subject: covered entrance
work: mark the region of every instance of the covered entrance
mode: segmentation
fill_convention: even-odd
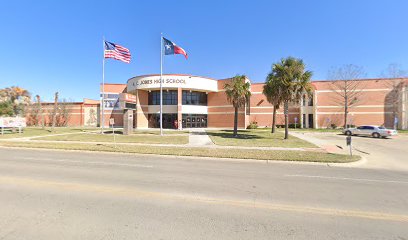
[[[207,114],[182,114],[182,127],[185,128],[206,128],[207,126]]]
[[[177,119],[177,114],[163,114],[165,113],[162,114],[163,120],[162,125],[163,123],[163,128],[172,129],[176,129]],[[149,128],[160,128],[160,114],[149,114],[148,116],[149,120],[148,125]]]

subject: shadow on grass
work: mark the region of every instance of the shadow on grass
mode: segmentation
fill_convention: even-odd
[[[212,132],[210,131],[206,133],[210,136],[212,136],[219,137],[229,139],[263,139],[264,137],[258,135],[252,134],[251,135],[251,131],[247,130],[240,130],[239,129],[238,134],[235,138],[233,135],[233,130],[223,130],[216,132]]]
[[[119,130],[116,131],[115,129],[114,133],[119,135],[123,135],[123,131]],[[104,134],[113,134],[113,131],[111,130],[107,131],[104,131]]]

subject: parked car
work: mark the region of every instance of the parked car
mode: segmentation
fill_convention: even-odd
[[[380,126],[376,126],[366,125],[365,126],[361,126],[354,128],[347,128],[343,130],[344,134],[349,136],[354,135],[362,135],[371,136],[375,138],[380,138],[380,137],[384,138],[397,135],[397,131],[392,129],[388,129],[384,127]]]

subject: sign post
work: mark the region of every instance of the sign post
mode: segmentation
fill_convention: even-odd
[[[123,125],[123,135],[129,135],[133,133],[133,126],[134,110],[136,110],[137,106],[137,99],[136,95],[134,95],[126,93],[121,93],[119,96],[120,105],[120,109],[124,110],[123,111],[123,120],[124,118]]]
[[[114,118],[110,118],[109,121],[110,124],[112,128],[112,130],[114,141],[114,146],[116,149],[116,140],[114,128]]]
[[[352,158],[352,140],[351,136],[347,136],[346,139],[346,143],[348,147],[349,145],[349,149],[350,155]]]

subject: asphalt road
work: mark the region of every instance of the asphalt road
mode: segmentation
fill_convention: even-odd
[[[0,239],[236,239],[408,239],[408,174],[404,172],[305,164],[275,163],[260,161],[222,161],[218,160],[151,156],[12,149],[0,148]]]

